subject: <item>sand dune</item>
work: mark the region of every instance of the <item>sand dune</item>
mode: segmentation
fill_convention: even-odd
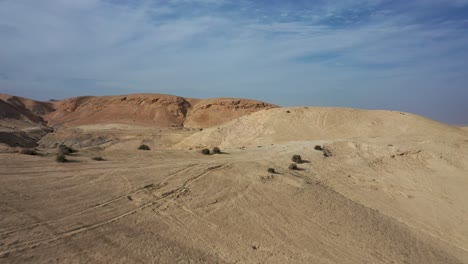
[[[458,136],[466,134],[460,129],[412,114],[392,111],[362,110],[355,109],[339,108],[301,107],[298,108],[282,108],[260,111],[237,119],[220,126],[208,128],[187,138],[175,146],[175,148],[183,148],[212,146],[231,147],[252,146],[276,144],[292,141],[342,139],[341,138],[418,136],[431,137],[437,136],[441,134]]]

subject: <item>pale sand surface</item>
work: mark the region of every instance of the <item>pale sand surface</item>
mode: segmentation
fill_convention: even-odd
[[[396,112],[317,108],[293,108],[260,111],[219,126],[202,130],[153,129],[127,125],[81,126],[60,133],[90,134],[94,137],[111,135],[115,140],[98,147],[83,148],[65,164],[54,162],[54,149],[39,149],[45,156],[32,156],[16,154],[0,154],[0,263],[338,263],[468,263],[468,192],[468,132],[410,114]],[[221,145],[225,154],[204,156],[195,147],[210,146]],[[287,170],[293,154],[300,154],[307,162],[298,165],[301,171]],[[331,153],[332,157],[324,157],[322,151],[314,150],[315,145],[325,146]],[[152,151],[137,151],[137,146],[143,142],[150,144]],[[100,155],[107,161],[98,162],[90,159]],[[268,173],[267,168],[275,168],[277,174]]]

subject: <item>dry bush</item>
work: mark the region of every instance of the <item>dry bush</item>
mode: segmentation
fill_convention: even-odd
[[[328,148],[324,147],[323,150],[323,154],[325,157],[329,157],[333,156],[332,151]]]
[[[58,155],[57,153],[56,160],[58,162],[63,163],[68,161],[64,154],[63,153],[59,153]]]
[[[63,144],[62,144],[58,146],[59,150],[59,154],[67,155],[77,152],[76,150]]]
[[[141,145],[140,145],[138,149],[141,150],[150,150],[150,147],[147,145],[143,144]]]
[[[220,154],[221,152],[220,148],[219,147],[215,147],[212,149],[212,153],[215,154]]]
[[[302,160],[301,156],[296,154],[297,155],[293,155],[292,160],[294,162],[298,163],[302,163]]]
[[[204,155],[209,155],[210,154],[210,150],[205,148],[206,149],[202,149],[201,153]]]
[[[37,151],[33,149],[24,149],[19,153],[26,155],[38,155]]]

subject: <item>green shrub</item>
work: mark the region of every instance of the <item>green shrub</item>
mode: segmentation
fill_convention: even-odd
[[[295,163],[291,163],[293,164],[290,164],[288,168],[291,170],[298,170],[297,164]]]
[[[210,154],[210,150],[205,148],[206,149],[202,149],[201,153],[204,155],[209,155]]]
[[[221,152],[220,148],[219,147],[215,147],[212,149],[212,153],[215,154],[220,154]]]
[[[271,173],[276,173],[275,169],[273,168],[268,168],[268,172]]]
[[[57,153],[56,160],[58,162],[63,163],[68,161],[63,153],[59,153],[58,155]]]
[[[301,156],[296,154],[297,155],[293,155],[292,160],[293,162],[300,163],[302,162],[302,160]]]
[[[143,144],[141,145],[140,145],[138,149],[141,150],[150,150],[150,147],[147,145]]]

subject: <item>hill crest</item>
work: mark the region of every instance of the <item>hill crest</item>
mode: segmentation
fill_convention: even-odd
[[[249,146],[253,147],[295,141],[326,140],[348,138],[373,137],[425,136],[430,137],[436,136],[442,133],[451,133],[455,135],[466,135],[466,132],[461,129],[441,123],[413,114],[394,111],[380,110],[366,110],[346,108],[318,107],[293,107],[264,110],[241,117],[216,127],[211,127],[188,137],[173,147],[181,149],[196,147],[206,147],[219,146],[225,148]]]
[[[42,102],[15,96],[1,94],[0,98],[3,102],[0,108],[0,119],[23,119],[35,123],[39,122],[43,119],[53,126],[66,126],[70,127],[93,124],[104,124],[115,123],[157,127],[178,127],[201,128],[218,125],[249,113],[264,109],[276,108],[276,105],[254,100],[237,98],[218,98],[202,99],[186,98],[178,96],[162,94],[135,94],[112,96],[82,96],[56,101]]]

